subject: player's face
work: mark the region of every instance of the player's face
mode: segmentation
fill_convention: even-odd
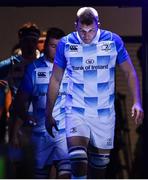
[[[50,60],[53,60],[56,52],[56,48],[59,41],[59,39],[51,38],[49,41],[49,54]]]
[[[90,44],[95,37],[97,33],[98,28],[98,24],[94,21],[91,25],[81,24],[82,23],[78,22],[76,28],[81,39],[84,43],[89,44]]]

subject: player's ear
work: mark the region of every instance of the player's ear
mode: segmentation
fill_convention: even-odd
[[[74,23],[75,30],[77,30],[77,22]]]

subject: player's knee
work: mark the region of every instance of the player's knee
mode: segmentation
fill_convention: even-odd
[[[72,170],[72,174],[76,175],[80,175],[80,176],[85,174],[84,172],[86,171],[87,163],[87,151],[85,147],[79,146],[74,146],[76,147],[71,147],[69,150],[69,155],[71,163]],[[79,167],[81,168],[78,168]]]
[[[111,155],[107,154],[101,154],[91,153],[89,156],[89,164],[94,168],[99,169],[103,169],[107,168],[108,163],[109,165],[110,160],[109,156]]]
[[[71,172],[71,167],[70,160],[66,159],[64,160],[62,160],[57,163],[58,174],[58,178],[63,179],[63,176],[65,180],[66,176],[68,178],[70,178]]]

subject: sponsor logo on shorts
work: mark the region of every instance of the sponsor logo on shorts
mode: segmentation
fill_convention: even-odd
[[[112,138],[108,138],[107,141],[107,146],[112,146]]]
[[[77,132],[77,128],[75,127],[74,127],[70,129],[70,133],[76,133]]]

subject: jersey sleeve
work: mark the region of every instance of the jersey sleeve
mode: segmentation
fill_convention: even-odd
[[[120,64],[127,60],[129,57],[129,55],[126,49],[123,41],[120,36],[116,35],[118,34],[113,34],[113,40],[115,41],[117,52],[117,64]]]
[[[64,69],[65,69],[67,62],[65,56],[65,51],[66,37],[62,38],[59,42],[56,50],[56,54],[54,59],[54,63],[60,67]]]

